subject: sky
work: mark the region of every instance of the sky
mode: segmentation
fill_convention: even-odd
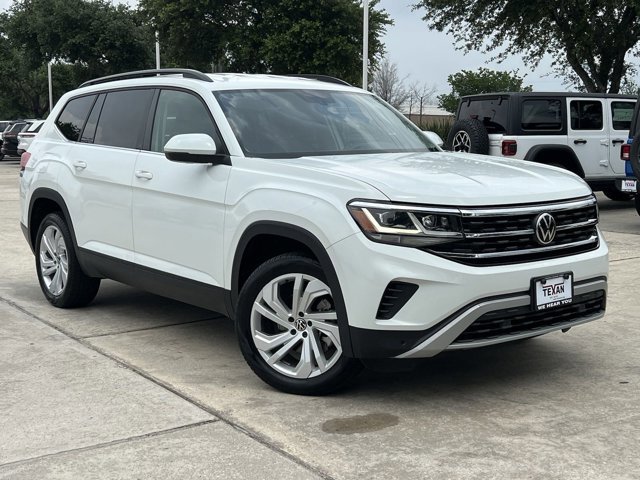
[[[408,76],[408,81],[422,83],[436,87],[437,93],[446,93],[450,91],[447,81],[447,76],[463,70],[472,70],[484,67],[499,70],[518,70],[519,75],[524,76],[526,85],[532,85],[535,91],[567,91],[561,80],[551,75],[550,60],[546,59],[535,71],[524,65],[520,58],[509,58],[501,64],[487,62],[489,56],[476,52],[466,54],[456,49],[454,39],[447,34],[428,30],[426,22],[421,19],[422,13],[411,9],[412,0],[381,0],[378,8],[383,8],[389,13],[395,24],[388,28],[384,41],[388,58],[397,65],[402,77]],[[11,0],[0,0],[0,11],[11,6]],[[137,0],[112,0],[116,3],[136,4]]]

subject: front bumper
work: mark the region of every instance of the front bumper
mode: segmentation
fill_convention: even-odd
[[[608,268],[608,249],[601,235],[598,249],[580,254],[528,263],[482,267],[463,265],[416,249],[373,243],[361,234],[356,234],[331,246],[328,250],[337,273],[346,306],[353,356],[360,358],[408,358],[432,356],[446,349],[471,348],[533,336],[591,321],[603,316]],[[569,321],[546,325],[535,329],[462,344],[455,344],[457,337],[485,313],[531,305],[530,289],[533,278],[557,274],[563,272],[573,272],[575,296],[597,291],[603,292],[602,311],[573,315]],[[387,320],[376,318],[381,297],[391,281],[407,282],[418,286],[418,290],[393,317]]]

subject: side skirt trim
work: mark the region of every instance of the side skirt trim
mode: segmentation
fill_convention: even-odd
[[[227,305],[230,295],[229,290],[164,272],[79,247],[77,253],[80,262],[87,275],[91,276],[107,278],[179,301],[214,311],[221,314],[228,316]]]

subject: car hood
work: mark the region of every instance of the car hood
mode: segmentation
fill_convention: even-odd
[[[566,199],[589,195],[592,191],[583,180],[568,171],[535,163],[489,156],[446,152],[420,152],[416,153],[400,153],[303,157],[284,161],[311,169],[339,174],[368,183],[393,201],[413,203],[456,206],[463,205],[470,206],[531,203]]]

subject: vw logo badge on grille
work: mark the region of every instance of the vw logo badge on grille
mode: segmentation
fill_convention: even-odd
[[[545,212],[537,216],[534,225],[536,240],[542,245],[548,245],[555,239],[556,233],[556,222],[554,217],[550,214]]]

